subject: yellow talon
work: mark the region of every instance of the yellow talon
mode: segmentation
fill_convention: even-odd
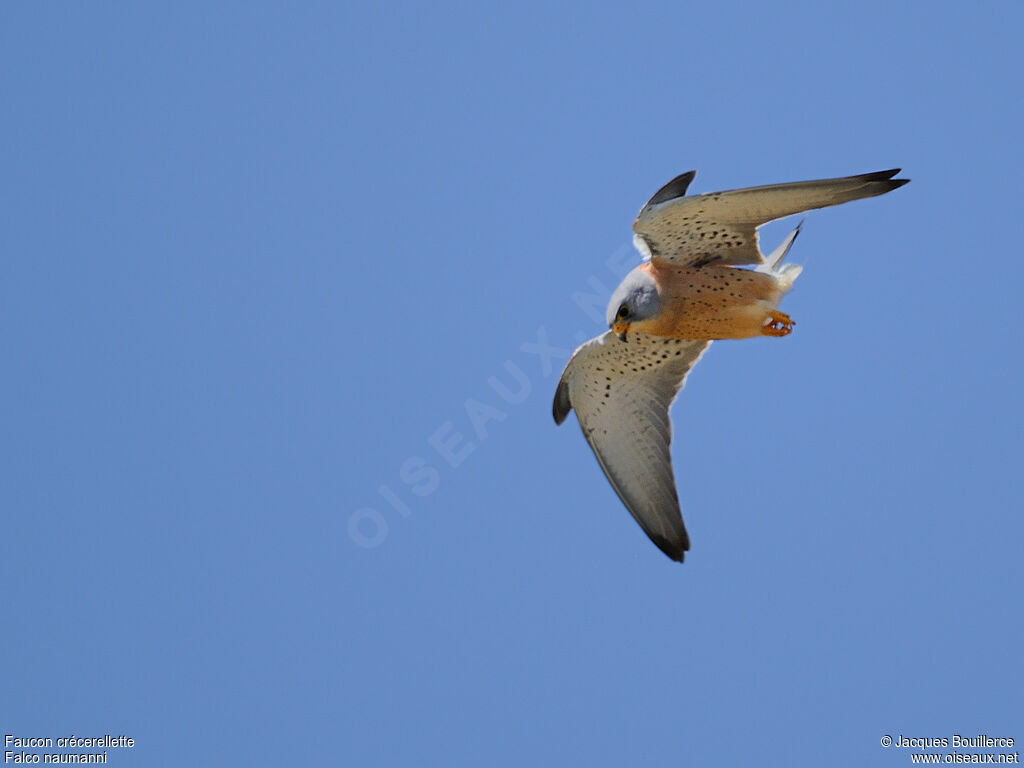
[[[761,329],[763,335],[778,337],[789,335],[795,323],[787,314],[774,310],[770,314]]]

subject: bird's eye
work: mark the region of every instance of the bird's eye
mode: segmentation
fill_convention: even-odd
[[[617,313],[617,317],[621,319],[625,319],[629,313],[629,308],[625,305],[621,305]]]

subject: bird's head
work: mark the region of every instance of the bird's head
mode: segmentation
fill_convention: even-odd
[[[660,303],[656,282],[643,264],[630,272],[614,292],[607,309],[607,321],[610,328],[621,340],[626,341],[628,332],[634,323],[652,318],[660,312]]]

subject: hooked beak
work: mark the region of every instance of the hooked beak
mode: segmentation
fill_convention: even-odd
[[[616,322],[612,326],[612,330],[618,337],[621,341],[626,342],[627,340],[627,333],[630,327],[629,323]]]

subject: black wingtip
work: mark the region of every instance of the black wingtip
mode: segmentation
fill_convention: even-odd
[[[695,177],[697,171],[691,170],[676,177],[659,189],[650,199],[646,204],[645,207],[663,203],[681,197],[685,196],[688,187]]]
[[[663,553],[675,562],[683,563],[685,559],[685,549],[673,545],[666,541],[655,541],[655,543]]]
[[[902,171],[900,168],[895,168],[861,175],[859,178],[866,182],[875,182],[881,190],[877,194],[882,194],[900,187],[908,183],[911,179],[897,179],[891,178]]]
[[[684,533],[681,541],[673,541],[662,536],[648,535],[653,543],[668,557],[672,560],[680,563],[684,562],[685,554],[690,548],[690,544],[688,535]]]
[[[890,179],[902,170],[901,168],[895,168],[886,170],[868,173],[862,175],[861,178],[866,181],[878,181]]]
[[[563,380],[559,382],[554,398],[552,408],[553,417],[556,425],[560,425],[564,422],[572,408],[569,396],[569,392],[568,383]]]

